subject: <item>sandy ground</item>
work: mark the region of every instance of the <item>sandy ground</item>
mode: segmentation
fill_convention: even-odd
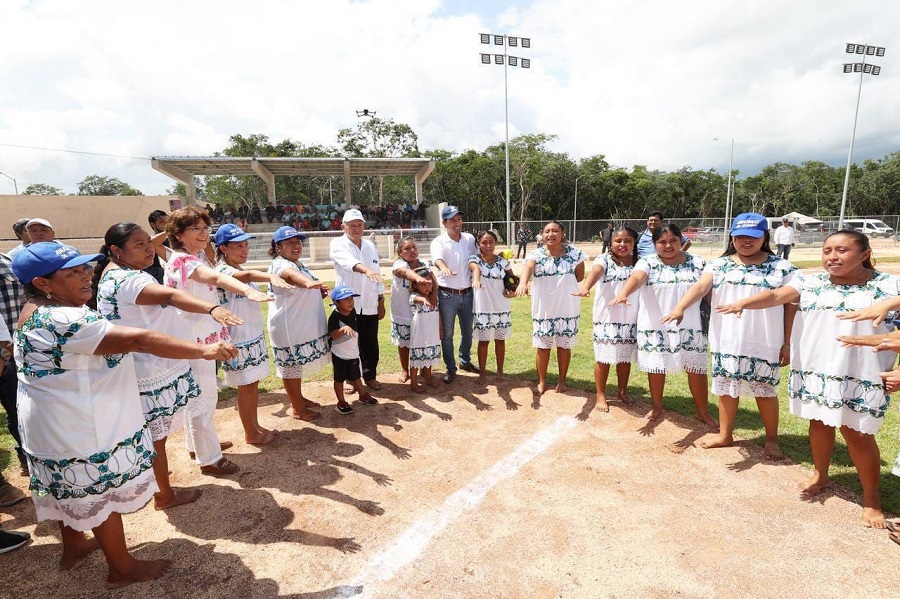
[[[175,566],[167,577],[109,595],[140,594],[155,597],[660,597],[900,596],[900,581],[893,574],[899,550],[885,533],[861,527],[857,499],[839,490],[810,503],[799,500],[795,485],[809,475],[801,466],[765,462],[760,447],[744,441],[729,449],[701,450],[693,444],[709,432],[696,421],[670,415],[656,427],[645,427],[642,406],[627,410],[615,403],[608,415],[593,410],[589,395],[548,393],[536,404],[527,383],[515,380],[481,389],[472,375],[461,375],[451,387],[442,384],[432,397],[409,397],[406,385],[386,384],[377,407],[358,405],[353,416],[342,416],[327,407],[314,425],[290,419],[282,392],[263,396],[261,424],[281,430],[277,443],[263,450],[244,444],[233,400],[221,403],[216,417],[221,438],[236,441],[228,456],[243,469],[227,480],[201,476],[184,452],[181,432],[170,438],[170,460],[175,485],[203,488],[201,500],[165,513],[146,508],[125,518],[128,541],[140,558],[173,558]],[[97,552],[69,573],[55,569],[61,548],[55,523],[36,524],[30,501],[3,514],[3,528],[32,532],[32,544],[0,558],[0,596],[94,597],[104,593],[105,561]],[[311,398],[332,404],[331,384],[310,383],[304,387]],[[25,480],[14,475],[11,482],[24,487]]]

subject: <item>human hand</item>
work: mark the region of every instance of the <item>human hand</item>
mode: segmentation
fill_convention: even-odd
[[[877,303],[868,307],[858,310],[843,312],[836,315],[838,319],[856,322],[866,320],[872,320],[873,327],[876,327],[883,322],[889,313],[888,309],[879,307]]]
[[[237,357],[238,351],[231,343],[225,342],[217,342],[217,343],[203,346],[202,359],[208,360],[227,361]]]
[[[890,371],[879,373],[885,384],[885,393],[891,393],[900,389],[900,370],[896,369]]]
[[[579,286],[578,290],[576,292],[572,293],[573,296],[582,297],[589,297],[590,295],[590,290],[588,289],[583,286]]]
[[[339,329],[342,333],[351,337],[351,338],[356,337],[357,337],[358,333],[348,325],[345,325]]]
[[[631,305],[627,300],[627,296],[622,295],[618,295],[609,302],[608,306],[612,307],[620,304]]]
[[[276,275],[270,275],[270,286],[277,287],[283,289],[293,289],[295,286],[289,283],[280,277]]]
[[[683,319],[684,314],[682,309],[675,308],[670,313],[665,315],[660,318],[660,323],[665,324],[673,321],[676,325],[680,325]]]
[[[236,326],[241,325],[245,322],[232,312],[222,306],[218,306],[211,311],[210,314],[215,321],[224,326]]]
[[[440,271],[442,276],[447,277],[456,275],[457,274],[450,269],[450,268],[445,265],[443,265],[438,267]]]
[[[737,303],[732,304],[722,304],[718,305],[714,308],[717,313],[724,314],[735,314],[739,318],[742,316],[743,308]]]
[[[480,278],[478,279],[473,280],[472,285],[473,290],[477,290],[482,288],[482,284]]]
[[[251,301],[263,303],[272,301],[274,299],[272,295],[253,289],[247,293],[245,297]]]
[[[370,281],[377,283],[382,283],[383,281],[381,273],[376,271],[368,271],[366,274]]]
[[[871,335],[840,336],[836,339],[840,341],[843,347],[872,347],[875,352],[887,350],[900,351],[900,340],[881,334]]]
[[[528,291],[527,286],[523,281],[516,289],[515,294],[516,297],[522,297],[528,295]]]
[[[783,367],[788,365],[790,362],[790,346],[786,345],[782,345],[780,349],[779,356],[779,366]]]

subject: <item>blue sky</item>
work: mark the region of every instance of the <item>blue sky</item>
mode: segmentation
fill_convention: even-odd
[[[577,159],[603,153],[612,165],[727,170],[729,147],[712,138],[735,138],[735,168],[750,175],[769,163],[820,160],[839,166],[846,161],[858,80],[841,72],[845,41],[889,46],[880,75],[864,81],[855,159],[876,158],[900,149],[900,114],[893,102],[900,94],[900,47],[889,47],[900,28],[900,12],[874,0],[852,2],[692,0],[634,0],[630,2],[543,0],[516,3],[424,0],[262,0],[251,5],[233,0],[103,2],[99,0],[0,0],[5,50],[0,56],[0,170],[16,179],[20,190],[30,183],[48,183],[71,193],[87,174],[114,175],[148,193],[163,193],[173,182],[152,170],[147,160],[64,153],[14,147],[59,148],[123,156],[208,155],[225,147],[230,134],[266,133],[275,142],[287,138],[309,143],[334,144],[338,129],[356,124],[355,110],[366,108],[414,127],[422,148],[481,149],[504,139],[502,67],[480,65],[478,33],[508,33],[532,38],[531,70],[512,69],[509,74],[510,134],[546,133],[559,135],[553,148]],[[0,176],[0,194],[13,192],[12,182]]]

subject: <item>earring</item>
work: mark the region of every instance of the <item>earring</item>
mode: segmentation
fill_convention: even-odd
[[[52,299],[51,293],[48,291],[46,294],[46,299]]]

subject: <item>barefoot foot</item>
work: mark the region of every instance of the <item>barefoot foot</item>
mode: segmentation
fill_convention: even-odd
[[[272,443],[276,437],[275,433],[272,431],[258,432],[254,435],[245,435],[245,442],[252,445],[264,445]]]
[[[435,388],[437,387],[437,383],[434,378],[428,378],[425,380],[425,384],[430,387]]]
[[[633,406],[634,402],[627,393],[623,392],[619,392],[618,395],[619,400],[626,406]]]
[[[868,507],[863,507],[862,520],[864,526],[877,529],[886,529],[884,514],[880,508]]]
[[[82,534],[78,540],[64,545],[63,554],[59,563],[59,567],[62,572],[70,569],[76,565],[79,561],[92,552],[100,547],[99,542],[96,538],[87,536]]]
[[[609,411],[609,406],[605,395],[597,395],[596,402],[596,410],[601,412],[608,413]]]
[[[555,391],[560,394],[563,394],[567,392],[567,387],[565,383],[558,383],[555,387]]]
[[[135,560],[134,566],[128,571],[124,573],[115,575],[110,573],[107,580],[107,589],[113,589],[121,588],[128,585],[147,581],[157,579],[165,575],[171,567],[172,563],[171,560]]]
[[[398,381],[401,383],[405,383],[409,381],[410,377],[409,372],[407,371],[402,371],[398,377]]]
[[[785,456],[780,448],[779,443],[775,440],[766,440],[764,447],[764,454],[765,458],[776,461],[784,459]]]
[[[536,388],[536,395],[541,396],[545,393],[546,393],[547,387],[546,388],[546,383],[538,383],[538,384]]]
[[[712,439],[699,442],[699,447],[706,449],[726,447],[729,447],[733,445],[733,437],[729,435],[722,435],[720,434]]]
[[[799,485],[800,493],[802,497],[807,498],[813,497],[826,490],[831,488],[832,484],[831,480],[827,477],[822,477],[815,473],[813,476]]]
[[[497,373],[495,377],[495,380],[498,382],[504,382],[505,380],[503,373]]]
[[[703,414],[695,413],[694,417],[698,420],[717,430],[719,429],[719,425],[718,421],[714,418],[708,412]]]
[[[416,393],[420,393],[420,394],[425,392],[425,388],[423,385],[419,384],[413,384],[415,385],[411,385],[411,389]]]
[[[663,408],[654,408],[644,416],[649,421],[654,421],[661,417],[664,411]]]
[[[299,420],[310,421],[315,420],[321,417],[321,414],[310,410],[305,410],[299,411],[293,408],[292,413],[292,417]]]
[[[196,501],[202,495],[202,490],[196,489],[173,490],[169,497],[162,497],[161,493],[154,493],[154,508],[157,510],[163,510]]]

